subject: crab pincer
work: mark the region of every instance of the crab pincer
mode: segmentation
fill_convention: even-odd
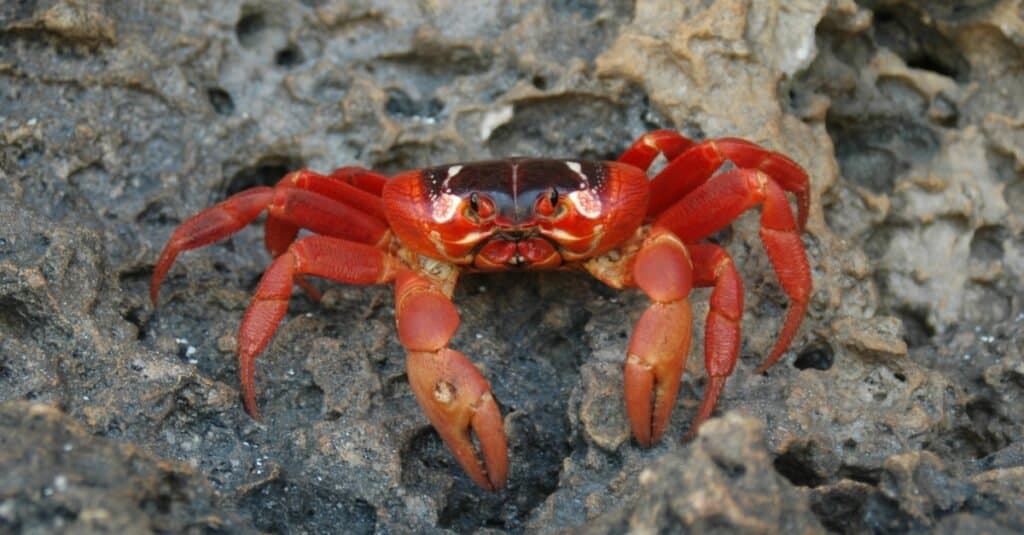
[[[492,491],[504,487],[508,471],[507,441],[500,411],[486,379],[464,354],[446,346],[460,323],[456,308],[437,282],[422,274],[403,270],[396,279],[396,316],[400,341],[407,350],[407,371],[410,385],[422,410],[462,467],[479,486]],[[480,451],[474,445],[470,432],[475,432]]]
[[[408,351],[407,368],[410,385],[421,408],[463,469],[481,487],[494,492],[505,485],[508,471],[507,441],[500,411],[486,380],[463,353],[447,348],[434,352]],[[475,433],[480,452],[475,446],[470,433]]]
[[[633,435],[640,444],[647,447],[658,441],[666,428],[674,407],[691,341],[691,309],[688,298],[692,285],[692,265],[684,244],[669,232],[656,228],[647,238],[637,255],[632,269],[634,281],[653,301],[637,323],[629,343],[624,373],[626,407]]]

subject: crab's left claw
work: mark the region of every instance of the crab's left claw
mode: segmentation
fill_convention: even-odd
[[[446,348],[435,353],[425,352],[408,352],[407,369],[410,385],[423,411],[462,467],[479,486],[494,492],[505,485],[508,471],[507,441],[501,414],[488,383],[468,358],[460,352]],[[475,433],[481,459],[470,433]]]

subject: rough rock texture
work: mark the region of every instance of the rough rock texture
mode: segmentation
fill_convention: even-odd
[[[795,1],[551,0],[547,2],[367,0],[128,1],[34,0],[0,4],[0,481],[0,531],[126,531],[411,532],[698,531],[758,532],[1021,532],[1024,528],[1024,116],[1024,1],[799,0]],[[615,292],[579,274],[513,274],[465,277],[455,295],[464,321],[453,343],[480,364],[505,412],[512,464],[509,487],[496,495],[480,491],[463,475],[417,408],[404,375],[390,289],[329,286],[320,305],[296,292],[283,326],[257,366],[263,420],[255,423],[240,409],[234,353],[239,320],[267,260],[258,223],[217,245],[182,255],[165,284],[158,310],[148,303],[147,284],[156,256],[175,225],[197,211],[249,186],[273,183],[289,169],[363,165],[389,173],[430,164],[516,155],[614,158],[642,132],[666,126],[694,137],[741,136],[788,154],[811,172],[814,201],[805,239],[816,284],[807,319],[785,359],[763,376],[752,372],[774,341],[786,303],[757,237],[758,217],[749,213],[716,237],[734,256],[747,288],[741,360],[713,419],[693,443],[680,444],[703,390],[700,336],[696,339],[672,424],[662,443],[647,451],[630,441],[622,406],[621,365],[629,332],[646,300],[635,292]],[[696,333],[702,330],[708,293],[695,292]]]
[[[769,453],[763,443],[763,426],[755,419],[728,412],[721,420],[713,420],[700,430],[698,437],[686,451],[669,453],[641,471],[635,501],[604,515],[579,531],[587,533],[654,533],[666,528],[677,529],[683,526],[694,532],[769,533],[803,534],[824,532],[822,526],[810,509],[806,493],[800,492],[772,467]]]
[[[0,486],[3,503],[0,507],[0,518],[7,532],[37,533],[54,532],[90,533],[97,532],[141,533],[148,531],[176,532],[231,529],[243,524],[238,518],[221,511],[205,476],[185,463],[159,459],[135,445],[98,437],[90,433],[77,422],[50,405],[11,400],[0,407],[0,470],[5,476]]]

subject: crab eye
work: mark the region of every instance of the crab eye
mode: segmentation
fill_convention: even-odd
[[[536,210],[538,213],[544,216],[558,215],[556,213],[562,211],[563,207],[559,204],[560,198],[559,191],[555,188],[551,188],[546,194],[542,194],[538,199]]]
[[[476,191],[470,194],[468,201],[468,210],[472,217],[483,220],[488,219],[493,216],[495,211],[493,203],[490,199],[485,196],[479,195]]]

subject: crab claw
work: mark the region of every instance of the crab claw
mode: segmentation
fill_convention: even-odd
[[[626,407],[633,435],[639,444],[647,448],[657,442],[667,427],[677,396],[690,342],[691,309],[687,300],[666,304],[656,303],[646,311],[637,325],[629,345],[624,374]]]
[[[508,459],[507,442],[501,414],[487,381],[467,357],[459,351],[443,348],[436,352],[408,351],[407,370],[410,385],[421,408],[462,467],[477,485],[494,492],[505,485],[508,471]],[[479,452],[471,436],[471,430],[476,436]]]

